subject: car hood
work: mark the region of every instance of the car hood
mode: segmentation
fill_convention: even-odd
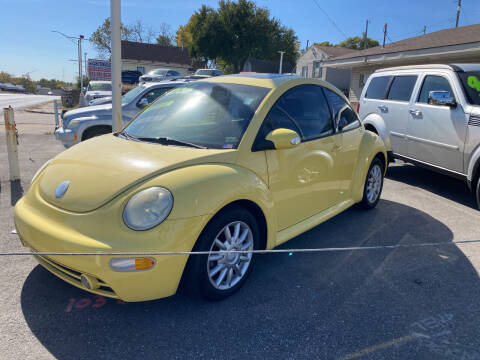
[[[203,149],[155,144],[128,140],[107,134],[76,145],[55,157],[43,171],[37,179],[34,186],[38,187],[38,192],[43,199],[53,205],[72,212],[86,212],[94,210],[100,207],[129,188],[146,180],[171,170],[196,164],[217,162],[234,163],[237,150]],[[64,181],[70,182],[68,188],[64,195],[58,198],[55,194],[57,187]]]
[[[112,111],[112,104],[103,104],[101,105],[97,105],[85,107],[80,108],[68,111],[64,115],[64,119],[69,120],[73,118],[85,117],[89,117],[94,115],[98,116],[103,115],[111,115]]]

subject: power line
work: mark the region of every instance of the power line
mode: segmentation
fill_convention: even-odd
[[[334,26],[343,36],[346,40],[347,39],[347,35],[339,28],[335,22],[322,7],[318,4],[317,0],[313,0],[313,1],[317,6],[324,14]]]

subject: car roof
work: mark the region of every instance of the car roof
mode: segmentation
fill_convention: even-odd
[[[301,78],[300,76],[292,75],[279,74],[257,73],[245,73],[243,74],[237,74],[220,76],[214,77],[198,80],[204,82],[213,82],[232,83],[257,86],[269,88],[273,88],[277,87],[286,82],[291,80]]]
[[[177,80],[173,81],[165,80],[167,81],[153,82],[148,82],[141,85],[145,86],[146,88],[155,87],[159,87],[167,85],[178,85],[185,84],[188,82],[181,80]]]
[[[455,71],[480,71],[480,64],[455,63],[457,64],[433,64],[413,65],[393,67],[385,68],[376,70],[375,73],[380,73],[385,72],[405,70],[424,70],[428,69],[430,70],[441,69],[445,69]]]

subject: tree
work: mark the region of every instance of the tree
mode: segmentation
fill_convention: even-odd
[[[364,42],[363,38],[356,36],[355,37],[351,37],[346,39],[342,42],[336,45],[336,47],[341,47],[348,48],[356,50],[360,50],[364,49]],[[379,46],[379,42],[373,39],[367,37],[367,41],[366,48],[369,48]]]
[[[171,28],[168,24],[164,23],[163,22],[160,26],[160,31],[159,29],[158,35],[156,39],[157,44],[164,46],[173,46],[173,41],[174,37],[172,33]]]
[[[95,32],[91,34],[89,40],[95,48],[100,58],[106,58],[110,59],[111,55],[111,29],[110,18],[106,18],[101,26],[98,27]],[[131,40],[133,36],[132,35],[132,30],[122,24],[121,27],[121,36],[122,40]]]
[[[137,20],[137,21],[127,27],[130,39],[130,40],[142,43],[152,43],[156,36],[156,31],[150,26],[145,26],[141,20]]]
[[[273,60],[279,61],[278,51],[285,51],[284,61],[295,62],[298,55],[298,40],[293,30],[282,25],[279,20],[270,17],[270,12],[265,8],[257,7],[253,1],[241,0],[237,2],[226,0],[221,0],[217,11],[204,5],[191,16],[188,23],[177,30],[177,45],[183,45],[187,47],[191,56],[205,61],[212,60],[224,66],[224,70],[236,72],[240,72],[246,60],[250,58]]]
[[[315,43],[312,45],[323,46],[327,46],[331,47],[336,46],[328,41],[324,41],[319,43]]]

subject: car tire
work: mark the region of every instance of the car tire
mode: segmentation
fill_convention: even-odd
[[[82,137],[82,141],[87,140],[94,137],[106,134],[113,132],[112,131],[111,127],[107,126],[97,126],[89,129],[85,130]]]
[[[365,182],[362,200],[359,205],[365,209],[373,209],[377,204],[380,198],[383,187],[384,179],[384,165],[382,161],[377,157],[372,162],[369,168]]]
[[[190,255],[188,270],[187,285],[195,295],[200,295],[206,299],[215,301],[225,299],[242,287],[253,268],[255,257],[252,253],[243,254],[233,253],[228,253],[228,249],[233,250],[249,250],[258,249],[260,232],[254,216],[244,208],[235,206],[224,209],[210,221],[201,234],[195,246],[193,251],[225,251],[225,254],[197,255]],[[231,237],[231,243],[227,238],[227,227]]]

